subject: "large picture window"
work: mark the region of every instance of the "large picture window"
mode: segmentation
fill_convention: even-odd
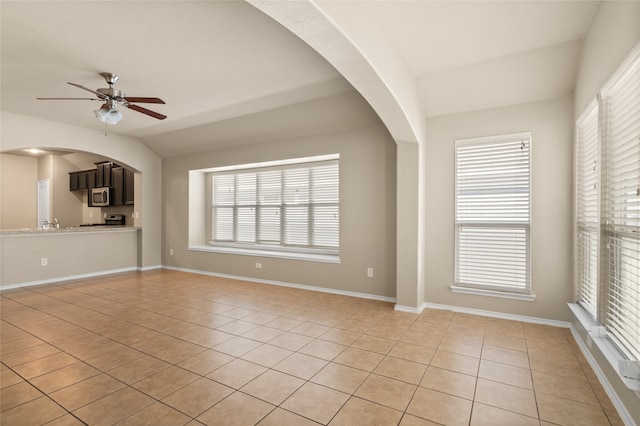
[[[528,293],[530,289],[530,243],[530,159],[531,137],[530,132],[483,138],[459,140],[455,142],[455,210],[456,256],[455,285],[515,293]]]
[[[328,157],[304,159],[297,163],[238,166],[231,170],[215,171],[211,173],[212,202],[211,207],[211,245],[251,249],[297,251],[314,253],[337,254],[339,247],[339,164],[337,154]]]

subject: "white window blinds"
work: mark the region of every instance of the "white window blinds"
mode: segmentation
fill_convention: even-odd
[[[529,236],[530,216],[530,157],[531,135],[527,133],[455,141],[455,179],[456,266],[455,277],[457,286],[481,287],[512,292],[528,292],[530,287]]]
[[[600,204],[599,199],[599,163],[598,108],[597,103],[594,102],[577,122],[576,129],[576,234],[576,276],[578,296],[578,301],[593,318],[597,318],[598,300],[597,284],[598,280],[598,257]]]
[[[318,162],[271,167],[213,174],[212,233],[213,243],[228,243],[247,246],[310,248],[337,252],[339,245],[339,165],[337,159]]]
[[[604,274],[606,297],[606,312],[603,319],[606,328],[632,358],[640,359],[640,97],[640,52],[635,57],[619,75],[612,85],[603,91],[601,100],[604,177],[603,187],[604,197],[602,236],[606,244],[607,253]]]

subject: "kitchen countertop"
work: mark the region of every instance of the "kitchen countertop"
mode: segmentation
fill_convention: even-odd
[[[106,226],[76,226],[45,229],[37,228],[29,228],[5,230],[0,230],[0,236],[4,236],[53,235],[64,234],[83,233],[106,232],[123,232],[141,229],[141,227],[112,225]]]

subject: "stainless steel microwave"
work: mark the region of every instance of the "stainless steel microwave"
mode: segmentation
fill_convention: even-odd
[[[110,194],[111,196],[111,188],[107,187],[100,187],[98,188],[93,188],[90,195],[91,196],[92,206],[96,207],[97,206],[109,206],[111,199]]]

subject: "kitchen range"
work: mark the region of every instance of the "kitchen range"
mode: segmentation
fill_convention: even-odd
[[[110,214],[106,216],[104,223],[91,223],[78,225],[81,227],[85,227],[108,226],[126,226],[126,218],[124,214]]]

